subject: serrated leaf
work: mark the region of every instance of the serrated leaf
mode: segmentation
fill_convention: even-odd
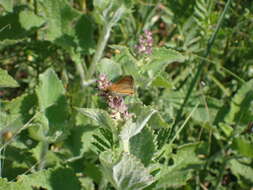
[[[119,158],[118,156],[114,155],[108,153],[101,155],[100,159],[103,166],[103,171],[105,175],[105,176],[112,184],[116,189],[121,190],[139,190],[143,189],[147,186],[154,182],[153,178],[149,173],[148,169],[144,167],[144,166],[135,156],[125,153]]]
[[[136,135],[141,132],[141,131],[147,123],[151,117],[156,111],[157,110],[149,109],[148,110],[144,110],[140,116],[139,115],[136,122],[128,121],[126,123],[123,127],[122,131],[121,132],[120,137],[123,139],[121,140],[127,141],[132,137]]]
[[[15,133],[25,125],[32,116],[32,113],[29,113],[30,109],[34,106],[35,106],[37,102],[36,99],[35,95],[23,94],[23,95],[11,100],[12,101],[6,101],[1,104],[2,111],[1,109],[0,114],[0,135],[6,132],[10,132]]]
[[[65,94],[65,90],[61,82],[58,78],[56,74],[53,69],[49,68],[51,69],[46,70],[44,73],[40,74],[39,79],[40,82],[39,85],[36,90],[36,95],[37,93],[39,104],[40,110],[42,110],[42,111],[51,106],[57,103],[61,97]]]
[[[6,11],[11,12],[13,11],[13,4],[14,4],[13,0],[1,0],[0,3],[4,8]]]
[[[69,133],[65,130],[68,126],[68,107],[67,102],[65,96],[65,90],[61,82],[58,78],[56,74],[53,69],[50,68],[39,76],[39,84],[36,89],[36,94],[38,98],[39,108],[40,112],[36,118],[36,120],[34,123],[34,127],[30,127],[29,129],[32,134],[37,133],[37,135],[42,136],[41,132],[43,131],[44,136],[40,137],[43,139],[48,139],[48,141],[52,142],[64,137]]]
[[[15,6],[14,10],[12,12],[0,17],[0,29],[2,29],[0,33],[0,40],[9,40],[8,42],[12,43],[14,42],[10,40],[21,40],[25,38],[29,33],[24,29],[22,27],[19,21],[19,13],[24,10],[24,6]]]
[[[0,68],[0,88],[3,87],[9,87],[14,88],[19,86],[17,82],[9,75],[7,71]]]
[[[93,135],[98,133],[99,132],[97,128],[93,126],[86,125],[84,126],[78,126],[73,129],[70,136],[68,138],[66,142],[67,143],[69,147],[71,152],[72,152],[73,156],[81,156],[86,152],[90,151],[91,150],[92,142],[94,142],[94,140]]]
[[[253,98],[253,80],[250,80],[243,85],[234,96],[231,102],[230,107],[229,113],[226,116],[224,120],[229,124],[235,124],[241,123],[246,124],[251,121],[250,117],[246,114],[248,113],[250,114],[249,110],[252,104]]]
[[[250,158],[253,158],[253,151],[252,146],[253,148],[253,143],[249,141],[242,137],[238,137],[234,139],[233,142],[232,146],[233,148],[234,149],[242,155]]]
[[[94,30],[93,27],[92,19],[87,15],[82,15],[78,20],[75,26],[75,34],[74,36],[76,44],[83,49],[80,49],[86,53],[91,53],[92,51],[95,47],[95,43],[93,35]]]
[[[104,74],[109,78],[107,79],[111,80],[121,75],[122,73],[122,72],[121,68],[119,64],[112,60],[107,58],[103,58],[99,63],[97,66],[98,68],[98,72],[99,70],[100,74]]]
[[[43,18],[36,15],[31,11],[26,10],[19,12],[19,20],[21,25],[24,29],[29,30],[35,27],[39,27],[46,21]]]
[[[52,169],[44,170],[27,175],[23,175],[19,176],[18,181],[18,182],[23,184],[27,184],[31,187],[43,188],[49,190],[61,189],[62,190],[68,190],[72,189],[79,190],[81,189],[80,183],[75,175],[75,173],[69,168],[55,168],[57,169]]]
[[[152,85],[158,87],[171,89],[173,85],[167,81],[164,77],[160,76],[158,76],[153,80]]]
[[[108,113],[103,110],[99,109],[87,108],[76,108],[77,112],[78,111],[82,114],[92,119],[98,123],[101,127],[104,127],[109,129],[113,126],[113,122],[112,120],[108,114]]]
[[[174,164],[170,166],[164,165],[161,166],[161,171],[157,178],[158,181],[156,186],[157,188],[161,188],[178,187],[186,184],[188,179],[190,179],[192,175],[193,170],[194,170],[199,167],[203,163],[197,156],[197,148],[199,147],[200,143],[194,143],[190,144],[187,144],[180,147],[177,151],[177,153],[172,155],[173,163]]]
[[[140,133],[131,138],[129,143],[130,145],[130,153],[134,155],[141,160],[144,165],[147,166],[150,162],[152,158],[155,151],[154,138],[153,134],[150,129],[146,128],[144,128]]]
[[[32,186],[31,188],[28,184],[24,184],[19,182],[8,182],[7,179],[3,178],[0,178],[0,190],[32,190]]]
[[[55,1],[49,0],[44,0],[41,2],[45,13],[45,18],[47,22],[46,33],[46,39],[64,47],[67,48],[75,46],[74,39],[74,34],[75,32],[73,26],[74,19],[81,15],[80,14],[80,13],[72,8],[68,3],[66,0],[59,0]]]
[[[233,159],[229,161],[229,166],[231,167],[229,167],[233,173],[235,175],[239,177],[241,176],[248,180],[252,183],[253,183],[253,168],[251,166],[247,165],[242,162],[240,162],[240,160]]]
[[[129,154],[125,153],[126,154],[123,154],[122,158],[113,168],[113,178],[115,182],[116,188],[116,189],[123,190],[140,190],[153,183],[154,181],[153,177],[149,174],[149,172],[143,165],[140,161],[133,156]]]
[[[136,64],[135,64],[137,61],[131,54],[128,48],[124,46],[114,45],[110,46],[110,47],[116,50],[118,50],[121,52],[118,54],[116,54],[114,58],[115,62],[119,63],[121,66],[123,73],[127,75],[131,75],[133,76],[135,80],[139,81],[140,79],[140,77],[138,73],[138,68]]]
[[[176,51],[171,49],[161,48],[155,48],[153,51],[152,55],[150,57],[150,62],[146,64],[141,68],[141,72],[145,73],[148,72],[152,77],[154,79],[163,71],[168,64],[175,62],[182,62],[186,59],[185,58],[183,55]]]
[[[189,180],[192,176],[192,175],[189,171],[185,170],[177,171],[172,170],[168,170],[166,174],[163,174],[163,177],[159,179],[158,183],[156,184],[156,188],[158,189],[162,188],[165,189],[169,187],[179,187],[184,185],[187,184],[187,180]]]

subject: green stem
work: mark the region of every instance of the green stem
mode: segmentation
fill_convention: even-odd
[[[44,141],[42,143],[40,158],[39,163],[38,170],[40,170],[44,169],[46,161],[46,158],[49,146],[48,142]]]
[[[109,12],[113,13],[114,12],[113,16],[104,23],[102,31],[100,32],[97,46],[95,54],[92,59],[89,70],[88,71],[88,79],[91,79],[92,76],[95,72],[96,66],[98,62],[99,62],[103,55],[104,50],[109,39],[111,30],[113,26],[117,23],[125,11],[126,10],[124,5],[122,4],[115,12],[112,10],[108,10],[108,14],[109,16]]]
[[[90,79],[94,73],[96,68],[97,63],[99,62],[102,57],[103,53],[107,43],[110,36],[110,33],[112,26],[111,24],[105,25],[107,24],[105,24],[99,36],[98,43],[95,54],[92,59],[88,74],[89,77],[88,78]]]
[[[83,65],[83,60],[80,55],[81,54],[78,54],[73,51],[71,53],[71,57],[75,64],[76,70],[79,76],[80,76],[81,84],[84,84],[84,80],[85,82],[87,78],[87,68],[85,64],[85,62]]]
[[[173,132],[175,127],[180,120],[183,112],[183,110],[189,99],[202,73],[203,69],[206,64],[206,60],[202,60],[198,67],[197,71],[192,81],[191,82],[190,86],[184,99],[184,101],[179,110],[178,114],[177,114],[175,122],[171,130],[173,134]],[[204,57],[206,57],[208,56],[216,38],[217,34],[220,29],[226,13],[232,1],[233,0],[228,0],[222,13],[218,21],[216,28],[214,32],[208,41],[206,52],[205,51]],[[170,134],[169,136],[171,136]]]

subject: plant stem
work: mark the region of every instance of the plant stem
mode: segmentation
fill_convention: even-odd
[[[176,117],[176,119],[174,125],[173,125],[171,130],[173,134],[173,130],[175,127],[180,120],[183,112],[183,110],[189,99],[193,90],[195,87],[201,75],[206,62],[205,60],[202,60],[198,67],[197,71],[192,81],[191,82],[190,86],[184,99],[184,101],[180,108]],[[208,41],[206,52],[205,51],[204,57],[206,57],[208,56],[216,38],[217,34],[220,29],[226,13],[232,1],[233,0],[228,0],[222,13],[219,19],[215,30],[212,35]],[[169,138],[171,135],[170,133]]]
[[[44,169],[46,161],[46,157],[48,150],[49,146],[48,142],[44,141],[42,143],[40,158],[39,163],[38,170],[40,170]]]
[[[113,13],[113,17],[112,15],[111,18],[107,18],[108,20],[103,25],[103,27],[100,33],[99,32],[99,37],[97,46],[95,54],[92,59],[89,70],[88,71],[88,79],[91,79],[92,76],[95,72],[96,66],[98,62],[99,62],[103,55],[104,50],[109,39],[111,30],[113,26],[117,23],[125,11],[126,10],[124,4],[122,4],[115,12],[109,8],[107,12],[107,15],[110,15],[109,12]]]
[[[98,42],[95,54],[92,59],[88,74],[88,76],[89,80],[92,76],[94,74],[97,63],[101,58],[103,54],[105,47],[110,36],[110,32],[112,27],[112,24],[109,23],[108,25],[105,24],[99,36]]]

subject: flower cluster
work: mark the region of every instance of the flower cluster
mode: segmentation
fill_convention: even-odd
[[[120,96],[113,95],[109,92],[105,90],[111,85],[111,82],[107,79],[106,75],[100,75],[98,80],[97,81],[98,87],[100,91],[101,89],[101,93],[100,95],[104,97],[106,100],[111,110],[111,117],[114,119],[122,119],[120,118],[127,119],[129,118],[133,115],[129,114],[127,105],[124,103],[124,99]]]
[[[148,55],[152,53],[153,40],[152,36],[152,32],[147,30],[143,32],[145,33],[144,34],[140,36],[139,41],[139,45],[137,47],[138,53],[141,54],[148,54]]]

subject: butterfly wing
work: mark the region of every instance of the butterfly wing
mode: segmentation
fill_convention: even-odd
[[[126,76],[124,77],[118,81],[114,83],[107,88],[108,91],[114,94],[119,95],[130,95],[134,94],[134,90],[133,85],[134,87],[134,81],[132,76]]]

